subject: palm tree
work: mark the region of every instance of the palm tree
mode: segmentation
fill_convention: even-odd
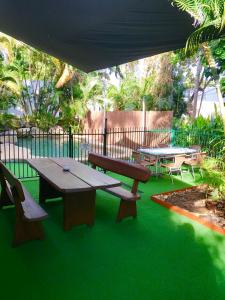
[[[16,72],[9,70],[1,66],[0,67],[0,87],[1,93],[7,92],[19,95],[20,91],[20,86]]]
[[[196,28],[187,40],[186,44],[185,51],[187,55],[194,54],[200,48],[203,53],[212,72],[217,92],[220,108],[221,114],[224,120],[224,128],[225,126],[225,109],[222,95],[220,87],[219,77],[217,73],[216,62],[212,54],[208,41],[214,39],[223,38],[225,35],[225,4],[224,0],[173,0],[172,3],[176,5],[180,9],[186,12],[191,15],[194,19],[194,27]]]
[[[10,64],[13,60],[14,56],[13,54],[13,50],[15,46],[15,43],[12,38],[11,38],[4,34],[0,34],[0,58],[1,56],[0,63],[0,87],[1,93],[7,92],[8,93],[18,94],[20,93],[20,89],[19,80],[16,68],[13,68]]]

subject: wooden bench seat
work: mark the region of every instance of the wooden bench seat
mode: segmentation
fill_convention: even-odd
[[[136,194],[133,193],[121,187],[115,187],[111,188],[107,188],[103,190],[111,194],[119,197],[124,200],[129,201],[135,201],[139,199],[140,199],[140,195]]]
[[[133,185],[130,192],[127,190],[121,187],[105,188],[104,191],[109,193],[121,199],[119,210],[117,216],[117,221],[121,221],[123,218],[130,217],[136,217],[137,215],[136,200],[140,199],[140,195],[137,193],[138,189],[138,184],[141,180],[141,182],[147,182],[150,176],[150,170],[140,165],[135,164],[120,160],[93,153],[89,153],[89,157],[88,159],[91,164],[93,168],[99,167],[107,171],[111,171],[118,174],[134,179]]]
[[[28,221],[28,222],[41,221],[47,218],[48,216],[48,215],[45,211],[32,197],[26,189],[22,186],[23,192],[25,197],[24,201],[21,202],[21,204],[23,208],[23,215],[24,219]]]
[[[38,239],[43,239],[44,233],[40,222],[48,217],[48,215],[42,207],[36,202],[25,188],[21,183],[5,166],[1,161],[0,164],[0,173],[1,189],[0,204],[0,208],[11,205],[15,205],[16,213],[15,231],[14,232],[13,246],[16,246],[26,241]]]

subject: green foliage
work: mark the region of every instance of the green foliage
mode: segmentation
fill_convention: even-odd
[[[4,105],[0,104],[3,107],[8,107],[12,104],[10,100],[14,97],[19,95],[20,91],[19,79],[18,78],[17,70],[15,69],[4,60],[5,58],[0,54],[0,83],[1,99],[4,99]],[[9,100],[9,102],[7,105],[7,100]]]
[[[209,186],[213,188],[214,192],[213,191],[214,198],[219,199],[225,199],[225,164],[223,160],[223,166],[221,165],[222,161],[221,159],[209,158],[204,162],[204,181],[209,184]]]
[[[219,85],[219,81],[218,66],[214,57],[215,55],[216,56],[223,60],[223,46],[218,47],[218,49],[214,51],[214,55],[213,57],[213,52],[209,45],[209,41],[216,39],[223,38],[225,35],[225,5],[224,0],[173,0],[172,3],[176,5],[181,10],[185,11],[194,18],[194,25],[196,29],[191,34],[187,39],[185,51],[186,55],[192,55],[197,52],[201,45],[201,50],[204,55],[208,65],[210,69],[209,70],[210,75],[213,79],[217,86]],[[222,115],[223,119],[224,129],[225,127],[225,111],[223,99],[221,91],[218,87],[217,89],[216,88],[217,92],[221,115]],[[196,100],[194,104],[193,114],[196,115]],[[198,91],[196,91],[195,94],[196,96]]]
[[[224,97],[225,95],[225,78],[222,78],[220,82],[221,88],[221,90],[223,94]]]
[[[67,130],[71,127],[73,131],[74,132],[75,132],[79,131],[81,124],[81,119],[84,117],[86,110],[84,109],[82,101],[76,100],[78,101],[75,101],[71,104],[66,105],[62,106],[61,111],[61,116],[58,122],[58,124]]]
[[[174,117],[181,117],[182,114],[186,113],[187,109],[187,105],[185,101],[184,100],[184,94],[185,88],[183,80],[178,76],[174,78],[173,85],[172,97],[173,101],[172,105],[172,109],[174,112]]]
[[[175,119],[173,126],[176,131],[176,134],[173,142],[177,145],[183,146],[200,145],[202,149],[210,155],[217,157],[222,160],[223,150],[225,147],[224,131],[223,127],[223,123],[222,119],[220,115],[217,115],[213,118],[205,118],[201,116],[195,119],[188,117],[179,119]]]
[[[220,115],[216,114],[216,116],[211,118],[209,117],[205,118],[202,116],[200,116],[195,119],[191,117],[187,117],[179,119],[174,119],[174,128],[177,129],[191,131],[200,131],[204,134],[217,134],[222,136],[224,133],[223,127],[223,123],[222,119]]]
[[[16,129],[20,127],[20,123],[19,118],[16,117],[16,116],[9,114],[3,113],[5,114],[0,114],[0,131],[2,131],[12,129]]]
[[[219,40],[212,41],[210,42],[210,46],[212,50],[212,52],[217,64],[217,66],[220,72],[224,72],[225,70],[225,39],[217,39]]]
[[[147,58],[144,62],[144,67],[140,75],[138,71],[139,66],[138,62],[130,64],[126,64],[125,67],[120,70],[121,77],[120,84],[116,86],[112,85],[109,86],[107,96],[114,103],[114,109],[121,110],[142,110],[142,102],[144,99],[146,106],[146,110],[173,110],[175,115],[179,116],[186,111],[186,106],[184,102],[184,87],[182,74],[182,70],[179,69],[177,62],[173,61],[174,57],[172,53],[164,53],[166,54],[156,56],[153,58]]]
[[[0,111],[6,111],[10,108],[16,105],[16,96],[14,94],[2,92],[0,98]]]
[[[221,40],[214,41],[210,43],[210,44],[212,51],[214,59],[215,58],[217,69],[217,73],[220,77],[220,82],[221,90],[223,94],[224,97],[225,95],[225,39],[219,39]]]
[[[121,83],[119,87],[114,86],[110,85],[107,92],[107,96],[108,98],[113,100],[114,104],[116,110],[140,110],[142,106],[142,98],[148,95],[145,95],[144,90],[143,83],[136,78],[135,76],[129,75],[121,82]]]
[[[155,100],[155,104],[154,106],[155,110],[164,111],[174,110],[173,109],[173,102],[171,97],[165,98],[167,97],[159,97],[159,98]]]
[[[223,80],[225,75],[225,39],[217,39],[219,40],[212,41],[208,43],[208,48],[210,52],[210,58],[208,58],[207,54],[206,56],[204,50],[203,52],[199,52],[199,54],[201,58],[201,63],[204,68],[204,74],[206,78],[210,78],[214,79],[220,77],[221,80]],[[212,65],[209,65],[209,60],[214,62],[213,63],[213,68]]]
[[[190,0],[173,0],[172,3],[177,6],[181,10],[186,12],[193,17],[195,22],[194,24],[196,28],[192,34],[189,37],[186,44],[186,53],[191,53],[195,52],[199,48],[199,44],[213,39],[217,39],[224,36],[225,20],[225,9],[224,0]]]
[[[39,112],[33,114],[29,117],[29,121],[30,125],[37,127],[44,131],[48,131],[50,128],[56,126],[58,122],[58,118],[54,117],[50,112],[46,112],[42,111],[41,113]]]

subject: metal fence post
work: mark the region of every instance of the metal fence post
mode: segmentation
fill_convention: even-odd
[[[73,128],[69,127],[69,157],[72,158],[73,158],[73,138],[72,129]]]
[[[173,147],[175,144],[175,131],[173,128],[171,131],[171,143]]]
[[[105,118],[105,123],[103,135],[103,155],[107,156],[107,136],[108,132],[107,125],[107,118]]]

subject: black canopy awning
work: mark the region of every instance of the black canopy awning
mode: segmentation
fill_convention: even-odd
[[[69,63],[87,72],[112,66],[156,54],[183,47],[187,37],[190,33],[192,29],[191,19],[187,15],[182,13],[172,6],[170,0],[19,0],[0,0],[0,31],[10,35]]]

